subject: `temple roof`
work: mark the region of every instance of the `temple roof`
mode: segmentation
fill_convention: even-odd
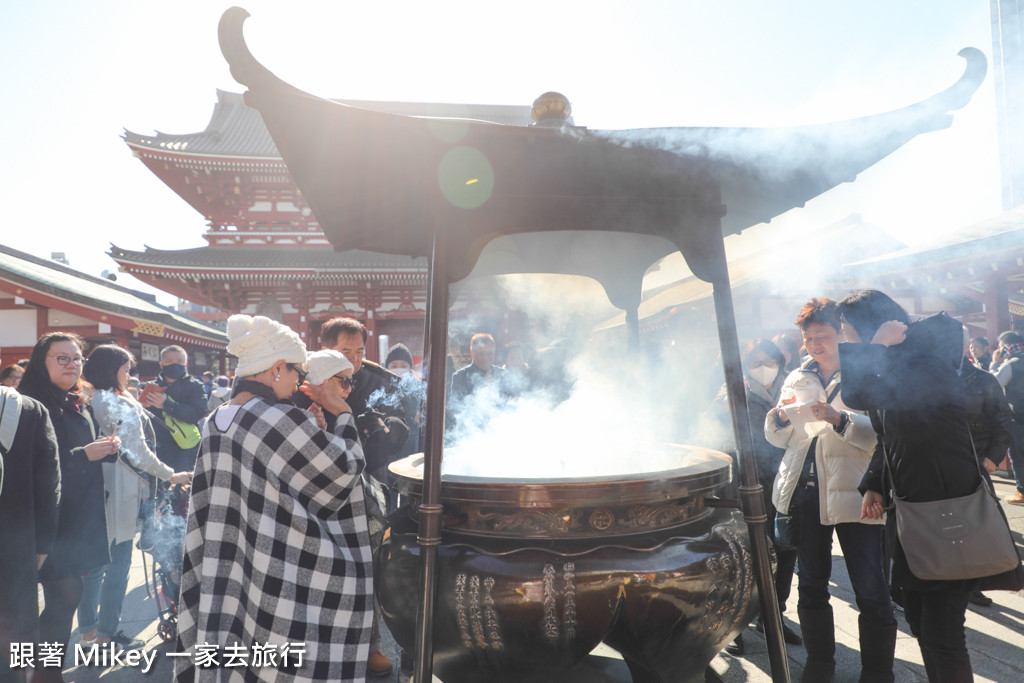
[[[157,131],[154,135],[146,135],[126,130],[123,137],[127,143],[170,152],[266,158],[281,158],[258,110],[246,105],[241,94],[217,89],[217,99],[212,116],[204,131],[190,134],[170,134]],[[511,126],[526,126],[532,123],[530,106],[428,103],[348,100],[333,101],[367,110],[408,116],[469,119]]]
[[[329,248],[268,246],[217,248],[203,247],[179,250],[163,250],[146,247],[144,251],[131,251],[112,244],[109,254],[118,263],[127,265],[160,266],[191,271],[209,269],[220,271],[233,269],[254,270],[342,270],[346,272],[385,271],[424,271],[426,267],[425,259],[413,259],[405,256],[355,250],[342,252],[337,252]]]
[[[1024,207],[1019,207],[916,246],[894,251],[874,258],[864,259],[845,265],[843,269],[844,275],[854,278],[863,278],[924,267],[937,267],[954,262],[977,262],[980,270],[995,262],[1008,260],[1024,268],[1020,255],[1024,249]]]
[[[207,345],[223,347],[227,340],[223,332],[148,299],[139,293],[105,279],[92,276],[56,262],[40,258],[0,244],[0,280],[5,280],[21,287],[96,311],[95,321],[101,322],[101,314],[115,315],[138,323],[151,323],[205,341]]]

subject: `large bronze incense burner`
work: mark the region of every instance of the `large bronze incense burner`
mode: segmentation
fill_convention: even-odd
[[[825,124],[772,129],[686,127],[599,131],[564,123],[520,127],[463,119],[437,119],[390,114],[342,104],[305,93],[278,78],[251,55],[242,36],[246,10],[232,7],[222,16],[218,39],[235,79],[247,86],[245,103],[259,110],[303,197],[334,247],[430,258],[426,357],[431,368],[445,368],[451,285],[469,278],[487,245],[508,237],[517,241],[507,254],[528,254],[527,243],[557,236],[559,248],[540,248],[528,263],[510,257],[491,262],[489,272],[583,273],[601,282],[612,303],[626,312],[627,340],[639,347],[638,313],[643,275],[653,261],[679,250],[694,276],[712,285],[723,367],[738,456],[739,490],[750,554],[726,550],[730,539],[744,539],[733,513],[713,509],[687,522],[643,532],[575,538],[527,537],[528,547],[511,548],[509,539],[478,532],[499,517],[478,518],[472,525],[446,527],[441,474],[446,399],[444,381],[428,381],[421,501],[416,511],[396,518],[380,595],[388,604],[396,635],[413,650],[416,681],[430,681],[435,662],[444,672],[470,659],[510,681],[522,660],[540,657],[560,666],[595,637],[614,644],[630,662],[635,679],[657,681],[688,680],[694,673],[679,671],[677,661],[702,661],[749,612],[712,600],[711,587],[728,556],[731,572],[753,571],[774,681],[789,681],[780,614],[772,587],[767,518],[754,462],[730,284],[723,237],[777,217],[855,176],[920,134],[946,128],[982,82],[988,64],[973,47],[960,51],[967,64],[963,76],[943,92],[891,112]],[[684,643],[648,627],[679,622],[682,632],[701,622],[691,606],[702,601],[712,605],[710,623]],[[618,606],[605,634],[590,635],[590,619],[599,622],[601,600]],[[548,650],[523,651],[520,631],[539,631]],[[566,256],[591,253],[587,246],[604,245],[606,256],[585,264]],[[527,617],[514,621],[504,615],[515,605]],[[568,511],[570,526],[585,513]],[[611,545],[624,549],[613,557],[605,552]],[[565,601],[575,597],[575,619]],[[415,639],[409,635],[415,614]]]
[[[757,596],[746,526],[737,510],[715,506],[714,494],[730,481],[730,458],[701,448],[663,444],[656,448],[678,454],[679,468],[667,471],[583,479],[501,479],[444,475],[441,486],[444,526],[439,554],[433,638],[435,673],[447,683],[543,681],[573,667],[602,642],[620,651],[635,681],[702,681],[709,661],[757,612]],[[390,466],[394,486],[410,501],[393,515],[391,533],[380,552],[379,596],[389,629],[404,648],[415,643],[415,597],[421,559],[417,536],[422,490],[423,455],[414,455]]]
[[[678,468],[666,471],[581,478],[499,478],[444,475],[441,488],[445,531],[450,533],[503,538],[585,538],[648,532],[671,528],[703,518],[710,513],[705,500],[731,481],[729,456],[708,449],[672,444],[660,444],[649,448],[636,447],[629,453],[634,462],[641,462],[645,453],[657,449],[659,457],[670,451],[679,463]],[[388,469],[394,489],[409,500],[409,514],[416,522],[422,497],[423,454],[417,454],[392,464]]]

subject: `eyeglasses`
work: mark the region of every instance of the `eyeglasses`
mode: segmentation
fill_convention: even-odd
[[[82,366],[84,362],[84,358],[80,356],[55,355],[57,356],[50,355],[47,357],[55,359],[58,365],[62,367],[66,367],[70,364],[75,365]]]
[[[356,382],[355,378],[340,375],[336,375],[332,378],[339,380],[342,387],[346,389],[354,387]]]
[[[778,367],[777,361],[770,359],[766,359],[764,360],[754,361],[749,364],[749,368],[766,367],[774,368]]]
[[[299,378],[299,384],[302,384],[306,379],[308,373],[293,363],[288,363],[287,366],[292,370],[298,374]]]

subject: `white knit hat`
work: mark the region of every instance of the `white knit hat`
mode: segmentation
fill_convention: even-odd
[[[238,358],[238,364],[235,372],[237,377],[251,376],[270,368],[279,360],[299,364],[305,364],[307,354],[305,344],[293,330],[264,316],[232,315],[227,322],[227,335],[229,339],[227,351]]]
[[[330,350],[321,350],[321,351],[309,353],[305,367],[308,382],[313,385],[320,385],[331,377],[347,369],[352,370],[353,366],[347,358],[338,351]]]

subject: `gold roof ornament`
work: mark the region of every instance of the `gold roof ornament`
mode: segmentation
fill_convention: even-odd
[[[572,112],[571,104],[566,96],[553,90],[542,94],[532,104],[531,117],[537,126],[552,126],[559,127],[569,122]]]

